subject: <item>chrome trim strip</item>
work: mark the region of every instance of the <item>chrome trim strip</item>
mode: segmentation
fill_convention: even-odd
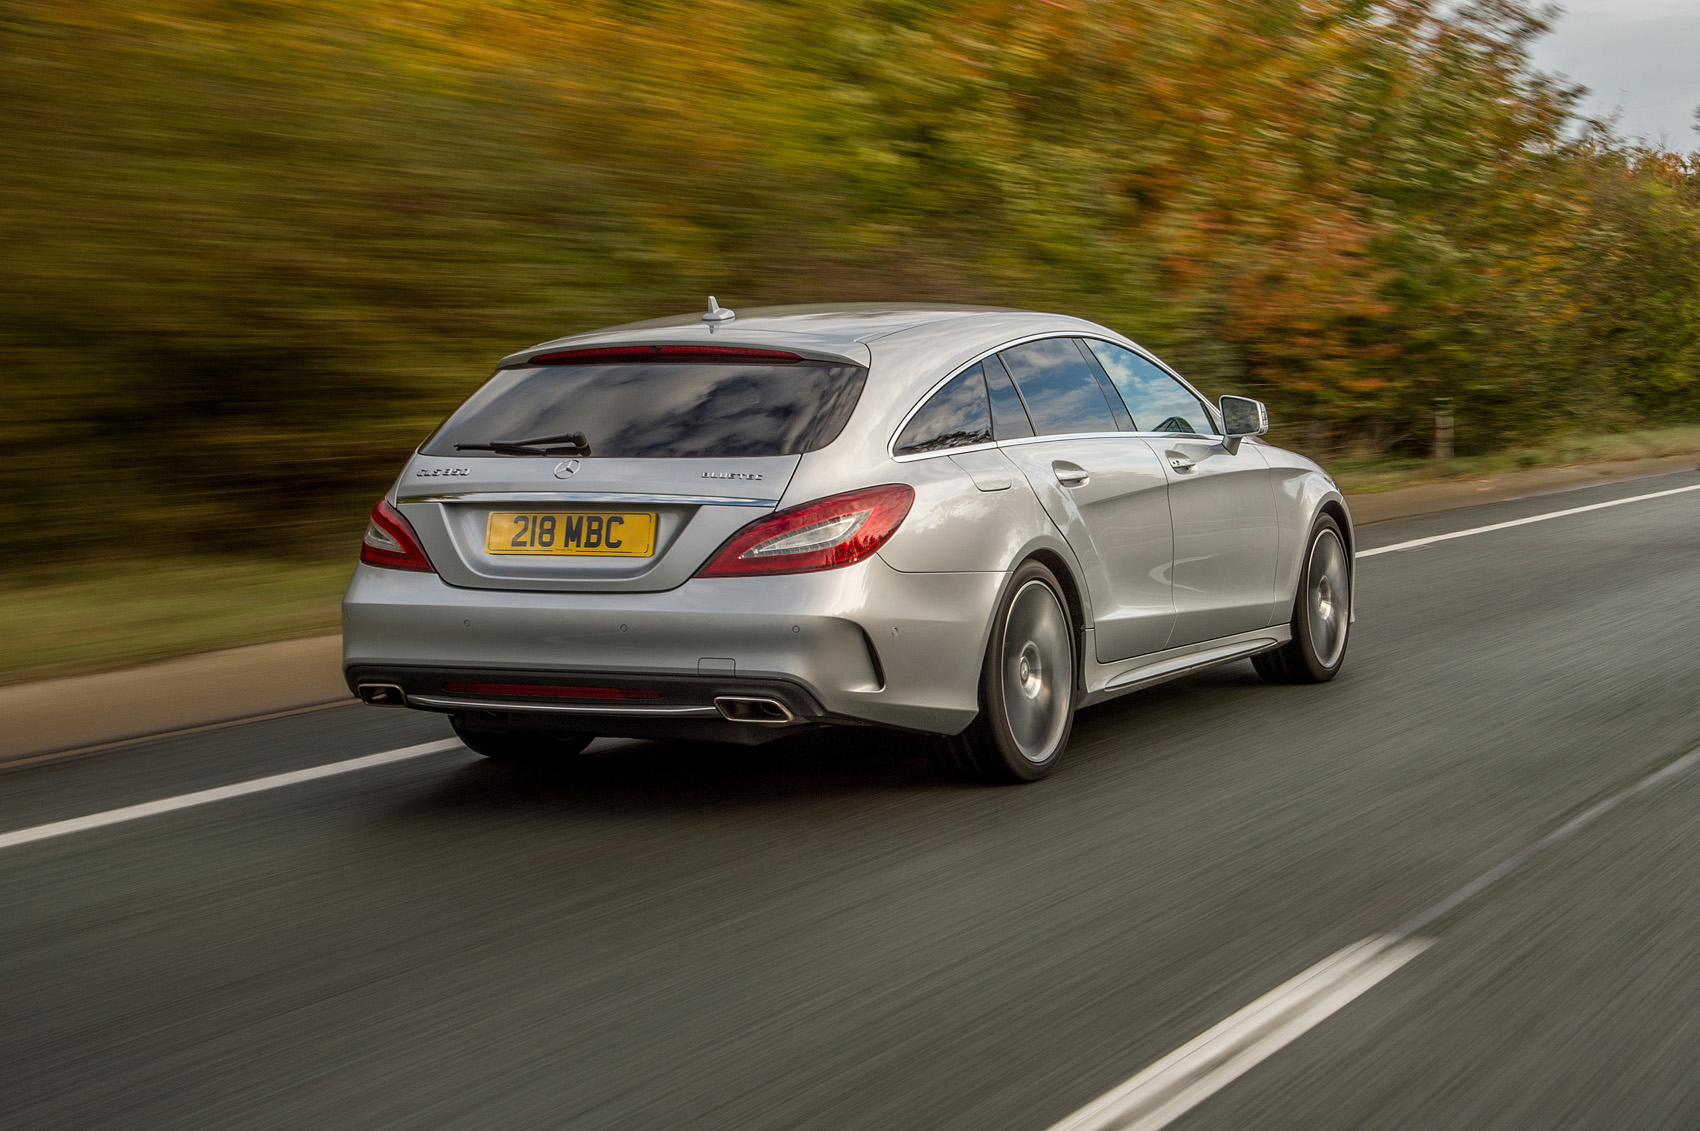
[[[892,457],[894,462],[906,463],[949,455],[1059,441],[1105,438],[1134,439],[1172,443],[1178,441],[1220,445],[1223,437],[1186,433],[1169,433],[1116,431],[1057,434],[1024,437],[984,444],[969,445]]]
[[[1190,433],[1125,432],[1123,431],[1062,434],[1016,438],[998,442],[998,447],[1012,447],[1063,439],[1130,438],[1151,441],[1173,442],[1178,441],[1219,443],[1221,438]]]
[[[553,704],[516,703],[502,701],[453,699],[435,696],[409,695],[408,706],[419,705],[436,708],[470,709],[496,711],[520,711],[610,716],[678,717],[705,717],[722,718],[720,711],[714,707],[671,706],[655,707],[599,707]]]
[[[988,443],[967,445],[892,456],[893,461],[899,463],[907,463],[944,456],[997,449],[999,445],[996,441]]]
[[[473,491],[461,493],[438,493],[415,495],[397,495],[397,503],[459,502],[468,503],[531,502],[627,504],[720,505],[746,507],[775,507],[779,500],[756,498],[610,492],[501,491]]]

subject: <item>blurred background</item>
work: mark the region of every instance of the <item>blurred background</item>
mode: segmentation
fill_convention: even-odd
[[[1637,140],[1603,105],[1531,61],[1546,25],[1534,10],[1508,0],[1460,5],[1409,0],[1117,0],[1102,2],[531,0],[11,0],[0,17],[0,105],[8,141],[0,172],[0,422],[12,488],[0,495],[0,593],[9,608],[0,680],[272,637],[331,630],[366,512],[411,448],[510,351],[561,334],[703,306],[842,300],[976,302],[1064,311],[1103,322],[1157,350],[1209,393],[1246,392],[1269,401],[1277,441],[1314,454],[1362,486],[1536,463],[1700,448],[1700,164],[1683,142]],[[1436,402],[1454,414],[1457,459],[1432,461]]]

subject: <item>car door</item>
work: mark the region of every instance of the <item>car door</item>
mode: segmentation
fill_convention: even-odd
[[[1241,442],[1233,452],[1225,445],[1206,404],[1179,380],[1133,349],[1091,338],[1086,346],[1119,393],[1167,476],[1173,531],[1173,597],[1177,614],[1170,646],[1180,646],[1267,627],[1279,616],[1274,592],[1279,533],[1269,468],[1256,444]]]
[[[1125,411],[1099,379],[1081,345],[1073,338],[1051,338],[1015,345],[986,360],[986,371],[995,410],[1005,382],[1012,382],[1035,435],[1006,440],[999,418],[999,445],[1024,474],[1079,561],[1090,596],[1097,658],[1104,663],[1161,650],[1167,645],[1174,618],[1169,575],[1172,559],[1166,473],[1151,447],[1117,424]]]

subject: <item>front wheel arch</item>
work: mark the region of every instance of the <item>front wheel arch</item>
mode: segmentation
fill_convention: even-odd
[[[1356,547],[1355,530],[1343,503],[1339,499],[1329,498],[1319,508],[1317,518],[1324,514],[1332,517],[1338,527],[1345,546],[1347,567],[1350,581],[1352,606],[1348,611],[1349,618],[1355,621],[1356,571]],[[1314,531],[1316,520],[1314,516],[1309,528]],[[1309,540],[1307,536],[1305,553],[1309,553]]]
[[[1333,514],[1324,509],[1317,514],[1307,534],[1291,606],[1290,637],[1287,643],[1251,657],[1254,668],[1266,680],[1276,683],[1320,683],[1332,680],[1344,664],[1355,594],[1355,572],[1351,565],[1350,538]],[[1326,555],[1343,568],[1336,574],[1331,567],[1327,575],[1346,586],[1345,607],[1330,613],[1325,593],[1337,591],[1337,584],[1322,588],[1325,577],[1313,595],[1310,582],[1313,565],[1321,561],[1326,542],[1333,542]],[[1319,624],[1337,626],[1340,634],[1331,660],[1319,653],[1313,631],[1311,598],[1318,600],[1315,610]]]
[[[1318,509],[1318,513],[1330,515],[1339,527],[1349,556],[1356,556],[1355,533],[1348,514],[1343,504],[1338,499],[1328,498]],[[1314,527],[1315,522],[1314,517],[1310,526]]]

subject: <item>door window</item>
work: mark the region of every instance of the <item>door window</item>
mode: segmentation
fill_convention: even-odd
[[[1136,431],[1213,436],[1217,434],[1212,418],[1204,403],[1164,370],[1130,349],[1097,339],[1088,339],[1087,344],[1091,352],[1102,365],[1131,413]]]
[[[1096,376],[1072,338],[1055,338],[1026,343],[1006,349],[999,354],[1019,390],[1037,435],[1119,431]]]
[[[900,435],[894,447],[896,455],[913,454],[991,442],[993,437],[991,412],[981,366],[976,364],[953,379],[931,397],[911,419]]]

